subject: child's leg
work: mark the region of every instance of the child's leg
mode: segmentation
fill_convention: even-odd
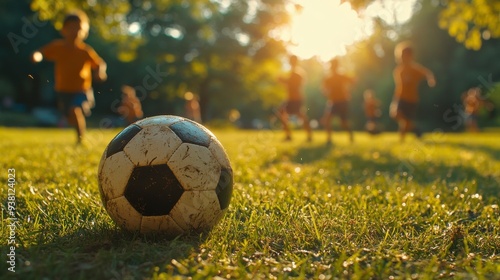
[[[283,129],[285,133],[285,140],[291,140],[291,133],[288,122],[288,116],[287,109],[288,103],[284,102],[276,111],[274,111],[275,116],[277,116],[283,127]]]
[[[402,118],[398,121],[399,125],[400,137],[401,142],[403,142],[405,138],[407,132],[409,132],[413,130],[414,126],[414,124],[412,120],[406,118]]]
[[[327,136],[327,143],[333,142],[332,141],[332,131],[331,122],[332,116],[331,111],[327,111],[323,117],[322,120]]]
[[[291,138],[291,131],[288,122],[288,115],[284,109],[281,109],[279,112],[279,119],[281,122],[283,126],[283,129],[285,133],[285,140],[290,140]]]
[[[77,142],[79,143],[81,142],[86,130],[86,121],[81,107],[71,107],[69,111],[68,121],[76,128],[77,136]]]
[[[309,120],[306,114],[301,111],[300,110],[298,117],[302,120],[304,129],[306,130],[307,135],[307,139],[308,141],[312,141],[312,130],[309,123]]]
[[[354,142],[353,133],[350,127],[348,120],[344,118],[342,118],[341,121],[341,127],[348,132],[349,136],[349,140],[352,144]]]
[[[349,103],[347,102],[343,102],[340,106],[338,110],[339,110],[339,115],[341,122],[341,128],[348,132],[350,144],[351,143],[355,142],[354,141],[353,133],[350,126],[349,119],[349,112],[348,107],[349,109]]]
[[[61,111],[66,118],[68,122],[71,126],[75,127],[77,134],[77,139],[78,143],[80,143],[85,133],[86,127],[85,110],[88,110],[87,113],[90,113],[91,103],[90,105],[87,99],[87,95],[84,93],[78,93],[74,94],[70,93],[58,93],[58,97],[59,107]]]
[[[466,121],[469,133],[470,132],[478,132],[479,130],[479,128],[477,124],[476,116],[474,115],[470,115]]]
[[[468,131],[471,132],[478,132],[479,130],[476,122],[474,121],[476,120],[469,120],[468,123]]]
[[[405,130],[406,124],[406,122],[405,121],[401,121],[399,125],[400,142],[404,142],[406,133],[406,128]]]
[[[411,120],[407,120],[406,123],[406,132],[410,132],[414,130],[415,129],[415,125],[413,121]]]
[[[409,102],[399,101],[397,108],[397,112],[396,119],[398,122],[401,142],[405,140],[406,133],[414,130],[414,121],[413,121],[416,116],[417,104]],[[421,133],[416,133],[418,138]]]
[[[88,101],[84,101],[81,106],[82,112],[85,117],[87,117],[91,116],[91,107],[89,102]]]

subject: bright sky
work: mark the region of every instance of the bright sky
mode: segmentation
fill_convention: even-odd
[[[293,44],[290,51],[300,57],[306,59],[316,55],[322,60],[326,61],[336,56],[340,56],[346,54],[346,47],[370,35],[373,29],[372,20],[373,17],[379,17],[391,24],[402,23],[408,20],[412,14],[412,9],[416,0],[376,0],[363,11],[363,19],[353,10],[348,2],[343,3],[339,0],[298,0],[295,2],[303,7],[302,11],[296,12],[290,29],[284,37],[291,40]]]

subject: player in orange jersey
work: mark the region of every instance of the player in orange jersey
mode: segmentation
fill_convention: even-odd
[[[137,98],[135,89],[129,86],[125,85],[122,88],[122,98],[121,103],[118,109],[119,113],[126,122],[127,126],[131,124],[142,118],[143,116],[142,106],[139,99]]]
[[[466,130],[470,132],[478,132],[479,128],[477,122],[479,111],[481,107],[480,90],[479,88],[470,88],[462,97],[465,112],[466,116]]]
[[[494,117],[495,111],[495,106],[493,102],[489,99],[481,96],[481,89],[477,87],[472,87],[467,92],[462,95],[462,99],[466,118],[465,121],[466,131],[473,132],[479,132],[480,130],[478,123],[478,119],[481,108],[489,112],[490,118]]]
[[[300,118],[306,131],[308,141],[312,141],[312,132],[308,118],[303,109],[303,86],[305,74],[302,68],[298,67],[298,56],[292,55],[289,60],[291,69],[288,77],[281,79],[287,89],[287,93],[288,95],[287,100],[278,110],[277,114],[283,126],[285,133],[285,140],[287,141],[291,140],[291,130],[288,123],[288,119],[289,115],[295,115]]]
[[[398,63],[393,72],[393,76],[395,83],[395,91],[391,105],[390,114],[398,123],[399,127],[400,141],[404,141],[406,133],[410,131],[415,131],[416,136],[420,138],[420,133],[415,127],[414,121],[416,117],[419,98],[418,85],[425,78],[429,87],[434,87],[436,83],[433,73],[428,69],[419,64],[414,61],[414,56],[413,49],[408,42],[404,42],[397,45],[395,51],[395,56]]]
[[[322,123],[325,127],[327,134],[327,144],[331,144],[332,138],[332,133],[331,120],[333,116],[337,116],[340,118],[341,126],[344,130],[348,131],[350,143],[354,142],[353,134],[349,122],[349,108],[350,94],[349,90],[351,85],[354,83],[354,79],[339,72],[339,63],[338,59],[332,59],[330,62],[330,73],[323,79],[323,92],[327,99],[327,102],[323,118],[322,119]]]
[[[185,103],[184,108],[185,113],[185,117],[201,124],[202,122],[201,113],[201,109],[199,101],[199,96],[189,91],[187,91],[184,95]]]
[[[33,53],[32,58],[33,62],[41,62],[43,59],[54,62],[55,68],[55,90],[57,94],[59,107],[63,114],[68,120],[68,122],[76,128],[77,136],[77,143],[81,143],[83,137],[86,129],[86,122],[85,117],[90,115],[90,110],[94,104],[92,88],[92,76],[98,81],[103,81],[107,79],[106,70],[106,64],[102,58],[88,45],[83,42],[88,37],[89,25],[89,21],[87,15],[81,11],[77,11],[66,15],[60,32],[63,38],[54,40],[37,51]]]

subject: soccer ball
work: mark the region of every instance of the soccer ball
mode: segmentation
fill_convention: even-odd
[[[125,128],[109,143],[102,156],[98,170],[99,189],[104,207],[115,223],[126,230],[144,233],[162,233],[172,236],[176,236],[193,231],[199,232],[212,228],[222,217],[229,205],[233,187],[233,174],[229,159],[222,145],[207,128],[191,120],[176,116],[165,115],[147,118],[134,123]]]

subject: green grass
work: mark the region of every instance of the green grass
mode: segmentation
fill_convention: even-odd
[[[225,147],[233,164],[235,188],[229,210],[219,224],[208,233],[183,237],[170,241],[158,236],[141,236],[124,232],[115,226],[102,206],[97,185],[96,171],[102,151],[118,130],[90,130],[86,147],[75,146],[73,130],[0,128],[0,177],[2,182],[2,249],[0,279],[10,276],[19,279],[160,279],[184,278],[305,279],[500,279],[500,133],[466,134],[427,134],[421,141],[409,137],[407,143],[399,144],[397,134],[388,133],[373,137],[361,132],[356,134],[356,143],[348,145],[346,133],[334,134],[334,147],[324,145],[325,134],[317,131],[313,143],[306,143],[304,132],[295,130],[293,142],[282,142],[282,131],[263,131],[213,130]],[[15,234],[17,244],[15,273],[8,271],[8,252],[7,172],[9,168],[16,168],[16,214],[19,221]]]

